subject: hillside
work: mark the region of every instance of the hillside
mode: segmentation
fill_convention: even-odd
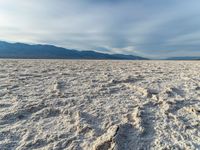
[[[11,43],[0,41],[0,58],[12,58],[31,59],[104,59],[133,60],[145,60],[146,58],[141,57],[137,56],[120,54],[111,54],[101,53],[93,51],[82,51],[67,49],[61,47],[57,47],[52,45],[32,45],[21,43]]]

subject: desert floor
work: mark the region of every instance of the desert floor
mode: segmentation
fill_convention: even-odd
[[[116,150],[167,149],[200,149],[200,61],[103,61],[54,60],[0,60],[0,150],[19,150],[36,149],[59,150],[63,149],[70,150],[105,150],[112,149]]]

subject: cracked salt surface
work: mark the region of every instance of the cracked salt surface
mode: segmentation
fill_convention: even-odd
[[[200,62],[196,61],[108,61],[51,60],[0,60],[0,149],[3,150],[49,149],[84,150],[107,150],[111,149],[120,150],[159,149],[200,149],[200,66]]]

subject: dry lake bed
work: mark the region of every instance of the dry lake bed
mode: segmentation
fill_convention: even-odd
[[[200,61],[127,61],[61,60],[2,60],[0,62],[0,150],[27,150],[31,149],[46,150],[140,150],[146,150],[150,149],[154,150],[183,149],[187,150],[200,149]]]

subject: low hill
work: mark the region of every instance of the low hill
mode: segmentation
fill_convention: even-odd
[[[171,57],[166,59],[169,60],[200,60],[200,57],[196,56],[193,57],[187,56],[183,57]]]

